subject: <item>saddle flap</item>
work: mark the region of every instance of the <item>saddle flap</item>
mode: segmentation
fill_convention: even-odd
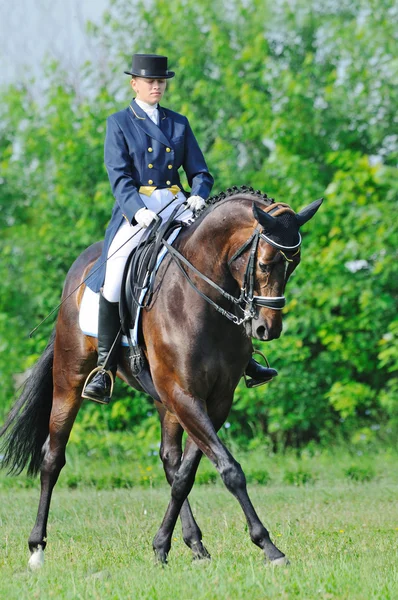
[[[126,263],[122,281],[120,301],[120,315],[122,327],[128,338],[130,330],[137,329],[136,322],[139,317],[140,309],[149,306],[152,298],[156,273],[161,261],[159,257],[163,247],[163,239],[169,239],[171,234],[174,240],[182,226],[182,222],[174,221],[175,212],[174,210],[169,219],[164,222],[158,220],[137,246],[131,253]],[[134,339],[135,344],[139,341]]]

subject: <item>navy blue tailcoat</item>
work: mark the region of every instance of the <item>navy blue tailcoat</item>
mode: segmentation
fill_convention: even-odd
[[[166,188],[176,184],[182,189],[178,171],[181,166],[185,170],[191,190],[190,195],[198,195],[206,200],[210,194],[214,181],[208,170],[205,160],[186,117],[173,111],[159,106],[159,127],[155,124],[134,100],[127,108],[112,115],[107,119],[107,125],[104,152],[105,163],[115,201],[111,218],[106,231],[102,255],[93,267],[92,271],[98,270],[90,276],[87,284],[93,291],[98,292],[103,284],[105,276],[106,264],[98,268],[106,259],[110,245],[124,218],[135,226],[134,216],[139,209],[145,207],[138,190],[142,186],[154,186],[158,188]]]

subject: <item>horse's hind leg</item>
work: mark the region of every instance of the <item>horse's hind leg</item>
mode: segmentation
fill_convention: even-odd
[[[162,437],[160,455],[168,483],[172,486],[175,475],[179,468],[181,463],[182,451],[182,441],[183,429],[174,415],[165,410],[162,405],[158,405],[158,411],[161,419]],[[202,543],[202,533],[192,513],[188,498],[182,505],[180,512],[180,516],[182,527],[183,538],[186,545],[192,550],[195,559],[210,558],[210,555]]]
[[[188,503],[187,497],[193,485],[197,468],[203,453],[189,437],[186,444],[182,461],[180,466],[174,474],[171,489],[172,497],[161,525],[153,541],[153,547],[156,557],[163,563],[167,563],[167,558],[171,545],[172,534],[179,514],[182,514],[183,506]],[[205,558],[206,554],[200,557]]]
[[[36,569],[42,566],[44,562],[44,551],[47,541],[47,524],[51,498],[53,489],[58,479],[61,470],[65,464],[65,450],[71,430],[82,401],[81,392],[85,378],[91,366],[81,372],[84,361],[80,361],[75,356],[74,365],[70,365],[72,357],[68,361],[60,349],[56,339],[53,371],[54,375],[54,383],[53,404],[50,417],[49,430],[49,435],[43,449],[43,460],[41,466],[41,493],[36,521],[28,541],[31,554],[29,565],[31,569]]]

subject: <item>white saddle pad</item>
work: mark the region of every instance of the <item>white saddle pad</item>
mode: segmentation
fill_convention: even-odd
[[[79,325],[83,333],[92,337],[98,337],[98,322],[99,300],[99,293],[93,292],[90,288],[86,287],[82,300],[79,313]],[[134,343],[137,344],[139,323],[141,316],[141,309],[138,308],[136,320],[134,325],[134,329],[130,330],[131,337]],[[157,270],[167,252],[167,249],[163,247],[159,253],[155,269]],[[169,244],[172,244],[181,230],[181,228],[177,228],[172,233],[167,240]],[[126,336],[122,336],[121,341],[121,346],[129,346],[128,341]],[[147,290],[147,288],[142,290],[140,298],[140,303],[143,299]]]

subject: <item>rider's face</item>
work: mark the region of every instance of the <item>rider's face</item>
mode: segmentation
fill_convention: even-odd
[[[130,82],[132,88],[136,94],[136,98],[151,105],[154,105],[160,101],[165,91],[167,82],[166,79],[149,79],[141,77],[133,77]]]

